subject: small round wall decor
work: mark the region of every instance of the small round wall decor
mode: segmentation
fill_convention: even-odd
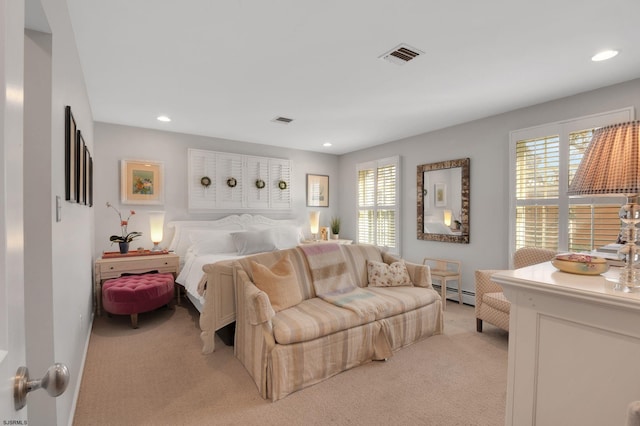
[[[263,189],[265,186],[266,185],[264,180],[260,179],[257,179],[255,182],[256,187],[259,189]]]
[[[278,183],[278,185],[279,189],[283,190],[287,189],[287,182],[283,181],[285,180],[280,180]]]
[[[206,188],[208,188],[211,184],[211,179],[207,176],[203,176],[200,181],[202,186],[203,186]]]
[[[233,177],[229,177],[226,182],[228,186],[232,188],[236,187],[237,183],[237,180]]]

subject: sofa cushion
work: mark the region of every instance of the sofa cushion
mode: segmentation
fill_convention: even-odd
[[[505,297],[503,292],[496,292],[492,293],[484,293],[483,295],[482,302],[493,308],[506,313],[510,313],[510,303]]]
[[[274,336],[277,343],[282,344],[288,344],[308,341],[340,331],[361,325],[371,321],[372,319],[357,314],[351,310],[335,306],[316,297],[304,301],[293,307],[278,312],[272,320]]]
[[[369,287],[367,290],[379,296],[380,302],[379,308],[376,314],[376,319],[378,320],[386,318],[426,306],[431,304],[439,299],[438,293],[432,289],[408,286],[400,287]]]
[[[376,320],[387,318],[423,307],[431,304],[439,299],[438,293],[432,289],[413,287],[395,287],[391,288],[370,288],[364,291],[372,293],[376,296],[360,301],[362,310],[368,314],[362,315],[351,309],[336,306],[317,297],[306,300],[295,306],[278,312],[272,320],[275,339],[278,344],[287,344],[307,341]]]
[[[384,287],[407,286],[412,286],[412,284],[404,261],[395,262],[389,265],[385,263],[369,260],[367,262],[369,287]]]
[[[267,294],[275,312],[294,306],[302,301],[302,297],[298,283],[298,279],[292,263],[289,258],[289,254],[285,252],[281,258],[274,264],[270,268],[251,260],[251,264],[255,285]]]

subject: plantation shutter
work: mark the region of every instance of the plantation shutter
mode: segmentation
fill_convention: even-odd
[[[569,210],[568,243],[568,250],[574,252],[589,251],[616,241],[621,228],[621,222],[619,218],[620,203],[611,204],[612,198],[582,198],[570,199]],[[567,189],[576,172],[581,159],[592,138],[594,129],[569,133],[569,178],[567,184]]]
[[[632,107],[615,111],[511,132],[511,150],[512,184],[511,191],[512,203],[515,207],[512,218],[512,252],[522,247],[538,247],[561,251],[583,252],[594,250],[604,245],[616,242],[620,229],[619,209],[625,198],[617,197],[575,197],[569,198],[566,194],[594,131],[598,127],[632,120],[633,116]]]
[[[399,157],[393,157],[357,165],[358,195],[358,206],[357,239],[358,243],[373,244],[379,246],[388,247],[390,252],[399,254],[399,226],[398,222],[399,214],[399,184],[398,179]]]
[[[516,146],[516,199],[517,203],[516,212],[516,248],[526,247],[538,247],[558,250],[558,231],[559,225],[558,218],[559,170],[559,135],[554,135],[541,138],[517,141]]]

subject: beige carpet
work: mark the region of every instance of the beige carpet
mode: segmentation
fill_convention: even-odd
[[[74,425],[281,425],[497,425],[504,424],[507,368],[507,333],[486,324],[484,334],[475,333],[474,307],[458,305],[450,301],[445,312],[445,334],[432,337],[401,350],[386,362],[373,362],[353,369],[273,403],[263,400],[245,369],[234,356],[232,347],[227,347],[218,338],[216,352],[206,356],[201,354],[196,310],[187,302],[173,310],[165,308],[139,316],[139,330],[130,329],[128,317],[95,318],[75,418]]]

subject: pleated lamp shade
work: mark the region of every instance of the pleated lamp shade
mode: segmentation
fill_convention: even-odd
[[[640,194],[640,120],[603,127],[595,130],[591,142],[588,146],[569,188],[568,195],[573,196],[585,195],[620,196],[632,196]]]

